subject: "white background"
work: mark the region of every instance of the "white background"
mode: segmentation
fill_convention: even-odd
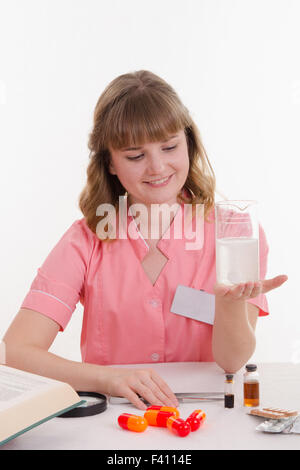
[[[49,252],[73,221],[83,216],[78,207],[78,196],[85,183],[88,154],[87,141],[92,125],[93,111],[98,98],[108,83],[120,74],[145,68],[159,75],[172,85],[190,111],[200,130],[205,147],[216,174],[218,190],[229,199],[257,199],[260,204],[260,220],[265,230],[270,247],[268,277],[286,273],[290,278],[281,288],[268,294],[271,316],[258,319],[257,348],[252,360],[272,362],[281,361],[300,362],[300,313],[298,279],[300,225],[298,196],[299,176],[300,66],[299,55],[300,33],[300,0],[108,0],[0,0],[0,90],[1,220],[0,269],[1,303],[0,337],[4,334],[19,308],[39,267]],[[59,334],[50,350],[69,359],[81,360],[79,344],[83,308],[79,304],[65,332]]]

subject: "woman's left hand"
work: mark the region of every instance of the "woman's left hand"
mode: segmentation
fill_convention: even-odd
[[[266,280],[262,280],[254,282],[240,283],[232,286],[228,286],[223,284],[215,284],[214,289],[214,294],[220,298],[227,300],[245,300],[256,297],[260,294],[264,294],[268,292],[281,286],[289,277],[285,275],[280,275],[270,279]]]

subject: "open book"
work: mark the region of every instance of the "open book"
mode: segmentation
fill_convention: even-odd
[[[0,445],[1,445],[36,426],[69,410],[84,403],[84,402],[69,384],[19,370],[0,364]],[[4,344],[0,342],[0,362],[4,362]]]

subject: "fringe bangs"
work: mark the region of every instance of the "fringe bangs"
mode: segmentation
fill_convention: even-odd
[[[152,93],[148,91],[142,95],[137,92],[117,104],[110,110],[110,114],[106,124],[105,134],[106,136],[106,145],[110,146],[116,150],[132,146],[136,146],[143,145],[148,142],[156,142],[168,140],[171,135],[175,134],[190,124],[188,117],[183,109],[178,110],[178,104],[166,99],[164,95],[159,96],[158,92]]]

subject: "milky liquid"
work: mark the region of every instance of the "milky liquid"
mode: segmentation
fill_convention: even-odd
[[[242,282],[254,281],[259,280],[259,248],[258,239],[242,237],[240,238],[224,238],[216,240],[216,266],[217,282],[225,284],[236,284]]]

